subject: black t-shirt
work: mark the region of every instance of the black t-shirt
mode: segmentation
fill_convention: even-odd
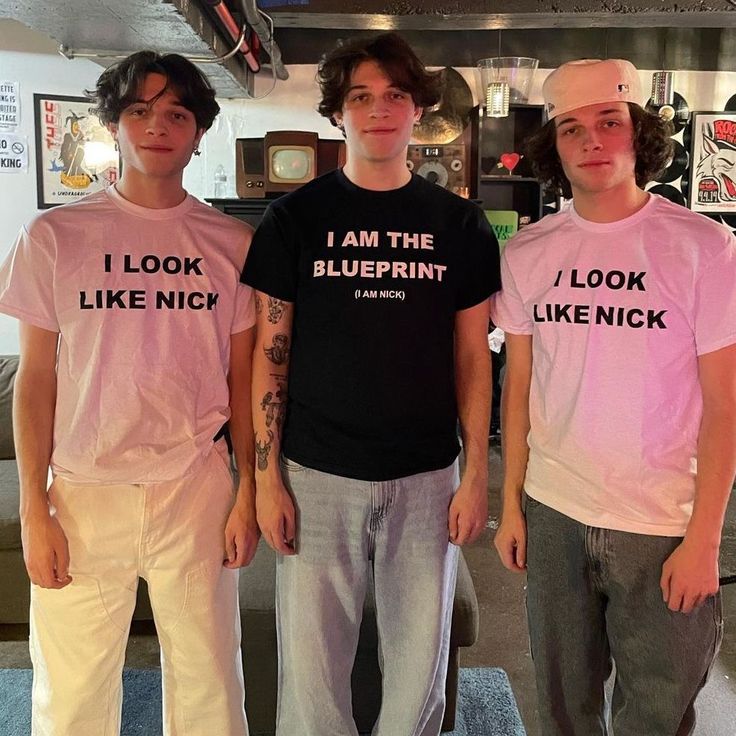
[[[459,453],[454,375],[454,323],[456,311],[474,307],[500,288],[498,243],[479,207],[415,175],[401,188],[388,191],[365,190],[353,184],[338,169],[271,203],[255,234],[242,276],[242,281],[275,298],[294,303],[294,311],[287,408],[282,440],[282,453],[300,464],[333,474],[362,480],[382,481],[447,467]]]

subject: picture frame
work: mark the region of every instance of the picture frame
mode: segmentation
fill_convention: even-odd
[[[112,136],[92,111],[92,103],[88,98],[37,93],[33,95],[36,153],[37,205],[39,209],[46,209],[80,199],[88,194],[102,190],[118,180],[120,172],[120,159]]]
[[[704,214],[736,214],[736,112],[721,111],[692,112],[690,164],[688,184],[688,206],[691,210]]]

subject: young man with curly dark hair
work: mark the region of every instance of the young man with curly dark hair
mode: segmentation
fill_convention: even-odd
[[[183,171],[219,109],[209,82],[193,64],[179,56],[140,51],[103,72],[96,86],[96,109],[119,146],[124,171],[115,186],[40,215],[22,230],[10,256],[0,268],[0,310],[20,319],[20,364],[15,385],[14,426],[21,490],[21,517],[24,557],[31,582],[30,643],[34,669],[32,731],[47,736],[115,736],[120,730],[123,660],[140,576],[146,580],[161,646],[164,734],[246,736],[236,568],[248,563],[258,541],[252,475],[252,428],[242,410],[232,427],[242,476],[236,493],[221,429],[236,404],[248,405],[255,312],[252,292],[238,281],[251,236],[251,228],[200,203],[182,188]],[[47,491],[48,467],[54,477]]]
[[[254,358],[253,407],[259,462],[256,470],[258,519],[266,541],[278,552],[277,605],[279,672],[278,736],[358,736],[352,713],[350,682],[366,593],[374,596],[383,671],[383,701],[374,736],[438,736],[442,724],[458,547],[478,537],[487,520],[487,434],[490,398],[490,358],[487,344],[488,296],[499,287],[498,246],[482,213],[475,205],[409,172],[406,165],[407,144],[424,107],[438,101],[437,81],[398,34],[383,34],[340,45],[320,63],[321,112],[345,133],[347,164],[273,203],[256,233],[242,278],[257,290],[257,337]],[[462,426],[466,463],[462,481],[458,473],[457,418]],[[279,396],[279,412],[273,412],[273,396]]]
[[[721,530],[736,465],[736,240],[727,229],[641,188],[665,164],[669,147],[666,127],[638,106],[642,97],[636,69],[623,59],[566,63],[549,76],[542,88],[550,120],[533,147],[541,176],[572,192],[572,205],[524,230],[506,248],[502,264],[503,291],[492,302],[493,320],[506,331],[507,365],[502,410],[505,468],[503,516],[494,542],[507,569],[528,574],[527,610],[544,736],[602,736],[605,732],[604,682],[616,662],[611,717],[616,736],[684,736],[694,729],[694,700],[705,682],[722,634],[718,563]]]

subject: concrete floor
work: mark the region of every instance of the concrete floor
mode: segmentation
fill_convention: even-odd
[[[539,736],[540,731],[536,708],[536,696],[532,664],[528,651],[526,622],[524,608],[524,576],[514,575],[503,568],[492,546],[493,531],[496,525],[500,504],[498,489],[501,477],[500,451],[493,446],[489,448],[490,485],[489,490],[490,510],[488,527],[480,539],[465,549],[465,556],[475,583],[480,609],[480,631],[478,641],[474,647],[461,650],[461,667],[499,666],[508,673],[528,736]],[[698,701],[698,724],[694,736],[733,736],[736,719],[736,584],[723,589],[724,616],[726,621],[723,645],[709,681]],[[30,667],[27,645],[27,626],[0,626],[0,667]],[[158,647],[150,624],[134,624],[126,661],[129,667],[158,667]],[[732,503],[729,511],[723,546],[723,573],[736,573],[736,503]]]

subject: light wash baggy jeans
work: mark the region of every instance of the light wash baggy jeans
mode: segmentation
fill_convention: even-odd
[[[604,717],[604,682],[611,671],[611,657],[617,667],[611,707],[614,736],[688,736],[695,727],[694,700],[706,680],[722,638],[721,594],[711,597],[690,614],[670,611],[663,601],[660,583],[662,564],[680,543],[682,538],[644,535],[586,526],[528,497],[526,511],[528,534],[528,579],[527,606],[532,654],[534,661],[543,736],[597,736],[607,733]]]
[[[458,548],[448,542],[448,508],[459,482],[457,462],[444,469],[384,482],[358,481],[320,472],[282,458],[282,472],[294,499],[297,515],[296,555],[279,558],[277,570],[277,619],[279,654],[279,693],[277,713],[277,736],[357,736],[351,705],[351,678],[370,569],[374,578],[376,619],[380,646],[379,659],[383,675],[383,703],[373,736],[438,736],[443,718],[451,620],[456,578]]]

